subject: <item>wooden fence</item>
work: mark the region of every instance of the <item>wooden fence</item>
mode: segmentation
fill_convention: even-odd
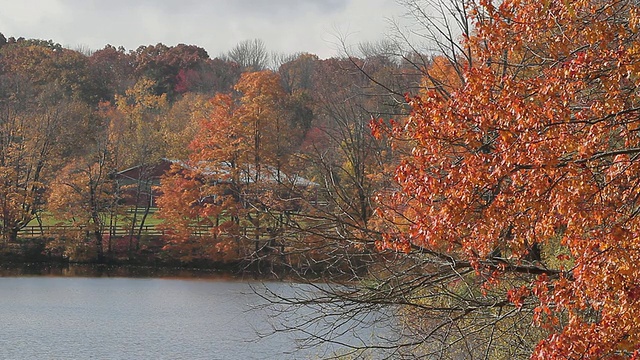
[[[56,237],[80,233],[90,233],[93,231],[88,228],[69,225],[39,226],[27,226],[20,230],[19,237],[23,238]],[[143,236],[152,236],[157,237],[167,235],[167,230],[158,227],[153,225],[146,225],[142,227],[141,234]],[[112,229],[105,229],[104,235],[109,235],[119,237],[129,236],[131,233],[131,228],[120,227],[116,227]],[[194,226],[192,229],[192,235],[197,236],[205,236],[211,233],[211,228],[206,226]],[[136,226],[133,231],[133,235],[137,235],[140,228]]]

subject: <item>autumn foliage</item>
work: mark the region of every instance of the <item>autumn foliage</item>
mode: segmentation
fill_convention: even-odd
[[[388,220],[396,224],[397,232],[388,232],[380,246],[410,252],[418,250],[436,252],[456,263],[468,261],[485,280],[485,289],[501,289],[500,281],[516,273],[529,273],[529,280],[514,289],[504,288],[505,294],[516,306],[534,300],[535,323],[549,331],[549,336],[536,347],[534,358],[625,358],[635,356],[640,348],[640,219],[638,215],[640,188],[638,87],[640,80],[639,7],[627,1],[510,1],[497,2],[483,1],[471,9],[477,32],[465,41],[472,50],[475,62],[465,65],[463,82],[447,93],[433,86],[418,96],[408,98],[412,111],[406,121],[386,126],[377,121],[373,130],[378,134],[387,131],[399,142],[409,141],[412,145],[411,155],[404,158],[395,175],[400,190],[394,196],[395,210],[384,213]],[[544,252],[552,247],[560,251],[550,254]],[[544,256],[531,256],[541,248]]]
[[[205,118],[199,119],[198,132],[189,145],[191,151],[188,162],[175,166],[174,171],[163,178],[160,189],[162,194],[158,201],[161,217],[166,220],[162,226],[168,229],[168,248],[178,249],[183,252],[210,253],[212,259],[225,261],[242,259],[244,255],[238,247],[240,242],[247,237],[240,234],[240,220],[244,220],[260,231],[261,201],[273,185],[271,177],[274,169],[278,172],[285,166],[288,142],[291,138],[290,126],[283,112],[284,93],[278,75],[270,71],[244,73],[234,88],[241,95],[218,94],[210,100],[210,108]],[[211,233],[206,236],[194,236],[194,226],[207,226]]]
[[[164,237],[156,241],[158,253],[186,264],[195,260],[222,262],[267,258],[288,261],[292,268],[336,269],[357,288],[352,295],[342,288],[337,297],[362,307],[392,304],[422,339],[405,346],[411,350],[429,347],[447,327],[462,337],[442,346],[456,356],[462,342],[487,350],[484,357],[532,354],[535,359],[638,358],[640,350],[640,166],[640,7],[632,1],[576,0],[451,1],[470,26],[459,44],[446,44],[454,51],[322,60],[308,53],[289,58],[277,71],[264,70],[265,52],[256,64],[209,58],[205,50],[192,45],[142,46],[131,52],[109,46],[88,56],[47,41],[27,40],[0,42],[0,221],[3,244],[16,243],[22,230],[46,212],[91,229],[99,260],[110,258],[112,231],[126,221],[130,229],[129,260],[142,248],[144,224],[156,204]],[[175,163],[158,188],[150,170],[162,159]],[[117,171],[138,166],[149,176],[124,185]],[[509,331],[537,326],[525,339]],[[136,204],[132,216],[122,209],[129,200]],[[403,0],[415,10],[422,1]],[[79,244],[90,242],[81,234]]]

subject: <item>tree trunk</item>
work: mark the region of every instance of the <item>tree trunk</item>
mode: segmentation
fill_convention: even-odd
[[[140,248],[140,244],[141,234],[145,223],[147,218],[150,211],[152,199],[151,195],[149,195],[148,200],[146,204],[142,218],[138,226],[138,231],[136,235],[136,244],[135,248],[137,252]]]
[[[9,230],[8,243],[16,243],[17,241],[17,239],[20,228],[16,227],[13,227]]]
[[[97,227],[94,231],[94,236],[96,241],[97,255],[97,262],[100,264],[104,263],[105,260],[104,255],[103,244],[103,240],[102,231],[98,228]]]

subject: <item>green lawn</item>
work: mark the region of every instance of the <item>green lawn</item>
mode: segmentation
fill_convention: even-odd
[[[43,226],[52,226],[61,224],[66,225],[71,225],[73,221],[68,221],[57,218],[49,212],[43,212],[40,216],[41,221]],[[160,224],[163,220],[156,216],[157,208],[152,208],[147,216],[145,220],[145,225],[154,226]],[[134,208],[127,209],[125,214],[118,217],[118,222],[122,223],[122,222],[132,218],[134,214],[133,212]],[[144,209],[138,209],[137,223],[139,222],[144,214]],[[38,226],[38,221],[34,218],[27,226]]]

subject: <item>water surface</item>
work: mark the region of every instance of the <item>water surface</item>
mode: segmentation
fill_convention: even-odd
[[[254,291],[263,283],[234,279],[205,279],[50,277],[33,276],[29,277],[0,277],[0,359],[304,359],[325,357],[341,351],[339,346],[321,343],[302,349],[299,334],[280,332],[267,336],[278,322],[273,313],[262,306],[266,301]],[[303,285],[275,282],[264,285],[277,293],[288,294],[299,291]],[[346,336],[356,339],[360,337],[369,338],[376,329],[367,328],[360,334],[350,328]]]

